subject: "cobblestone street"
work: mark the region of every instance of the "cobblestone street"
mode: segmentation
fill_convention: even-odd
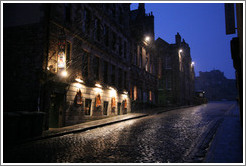
[[[211,139],[217,128],[223,119],[225,113],[236,103],[230,102],[222,103],[211,103],[199,106],[174,110],[137,119],[130,120],[82,132],[26,143],[4,151],[4,162],[15,163],[97,163],[165,163],[202,162],[206,154],[206,150]]]

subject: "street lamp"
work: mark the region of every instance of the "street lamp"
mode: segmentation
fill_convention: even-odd
[[[194,60],[191,64],[191,66],[194,66],[195,64]]]
[[[181,50],[180,48],[179,53],[183,52],[182,48]]]
[[[103,88],[102,87],[100,84],[96,83],[95,86],[99,88]]]
[[[61,72],[61,76],[63,77],[67,77],[67,73],[68,74],[66,70],[65,70]]]
[[[148,36],[146,36],[145,39],[146,42],[149,42],[150,41],[150,37]]]
[[[79,78],[76,78],[75,80],[80,83],[84,83],[84,81]]]

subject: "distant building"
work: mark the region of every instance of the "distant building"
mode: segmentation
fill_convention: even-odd
[[[191,58],[189,45],[183,40],[181,43],[181,37],[178,32],[175,37],[176,39],[176,44],[170,44],[163,40],[164,39],[159,38],[155,41],[156,47],[156,52],[158,59],[158,104],[163,106],[178,105],[188,105],[192,104],[194,95],[194,65]]]
[[[212,70],[209,72],[199,72],[199,76],[195,78],[195,89],[197,90],[201,90],[205,91],[205,97],[210,101],[229,100],[236,100],[237,97],[236,80],[232,79],[227,79],[224,75],[224,73],[218,70]]]

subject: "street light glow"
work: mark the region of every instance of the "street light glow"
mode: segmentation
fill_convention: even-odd
[[[183,52],[182,48],[181,50],[180,48],[179,53]]]
[[[150,41],[150,37],[148,36],[146,36],[145,39],[146,42],[149,42]]]
[[[95,84],[96,87],[102,88],[103,87],[99,84]]]
[[[195,62],[192,62],[191,65],[194,66],[195,64]]]
[[[83,83],[84,81],[79,78],[74,79],[78,82]]]
[[[67,70],[66,72],[65,70],[61,72],[61,76],[66,77],[68,73],[67,74]]]

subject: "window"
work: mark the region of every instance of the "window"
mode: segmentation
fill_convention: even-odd
[[[118,77],[118,87],[121,88],[122,88],[122,69],[119,68]]]
[[[107,85],[108,81],[108,62],[104,61],[104,75],[103,73],[104,83],[106,83]]]
[[[152,91],[149,91],[149,101],[152,101]]]
[[[172,68],[171,65],[171,57],[170,56],[166,56],[165,59],[165,69],[171,69]]]
[[[142,47],[140,46],[138,46],[139,58],[139,67],[142,68]]]
[[[84,24],[84,32],[89,33],[90,32],[90,28],[91,14],[89,10],[87,9],[85,9],[84,12],[84,20],[83,18],[84,22],[83,26]]]
[[[137,93],[138,95],[137,90],[137,86],[134,86],[134,100],[137,100]]]
[[[87,52],[84,52],[82,56],[82,73],[83,77],[88,77],[88,76],[89,70],[88,72],[89,68],[89,56]]]
[[[66,44],[66,66],[68,67],[70,65],[71,53],[71,43],[67,41]]]
[[[95,18],[95,23],[94,27],[95,29],[94,34],[94,38],[98,41],[100,41],[101,37],[101,23],[99,19],[97,18]]]
[[[94,57],[94,62],[93,66],[94,64],[94,69],[95,79],[98,80],[99,80],[99,57]]]
[[[112,50],[115,51],[116,51],[116,33],[114,32],[112,32]]]
[[[126,54],[127,56],[127,44],[125,40],[124,42],[124,58],[127,58]]]
[[[149,71],[148,67],[149,65],[149,55],[150,54],[146,53],[146,57],[145,68],[146,71]]]
[[[86,99],[85,102],[85,115],[90,115],[91,107],[91,99]]]
[[[119,8],[119,23],[122,24],[123,24],[123,15],[122,8]]]
[[[105,44],[108,48],[109,44],[109,29],[105,24],[104,29],[104,34]]]
[[[121,103],[119,101],[117,105],[118,111],[118,115],[120,115],[120,109],[121,111],[120,107],[121,109]]]
[[[113,65],[112,64],[112,68],[111,73],[112,71],[111,76],[111,81],[112,85],[115,85],[115,66]]]
[[[137,45],[134,44],[133,57],[134,55],[134,63],[136,66],[138,61],[137,60],[137,47],[138,49]]]
[[[122,40],[119,36],[119,55],[122,56]]]
[[[106,101],[104,101],[103,110],[103,115],[107,115],[108,106],[108,102]]]
[[[124,89],[127,89],[127,73],[128,72],[124,71]]]
[[[67,2],[64,6],[64,17],[65,21],[69,23],[70,21],[71,23],[71,4],[67,4]]]
[[[166,88],[167,90],[171,90],[172,88],[172,80],[171,76],[167,76],[166,79]]]

